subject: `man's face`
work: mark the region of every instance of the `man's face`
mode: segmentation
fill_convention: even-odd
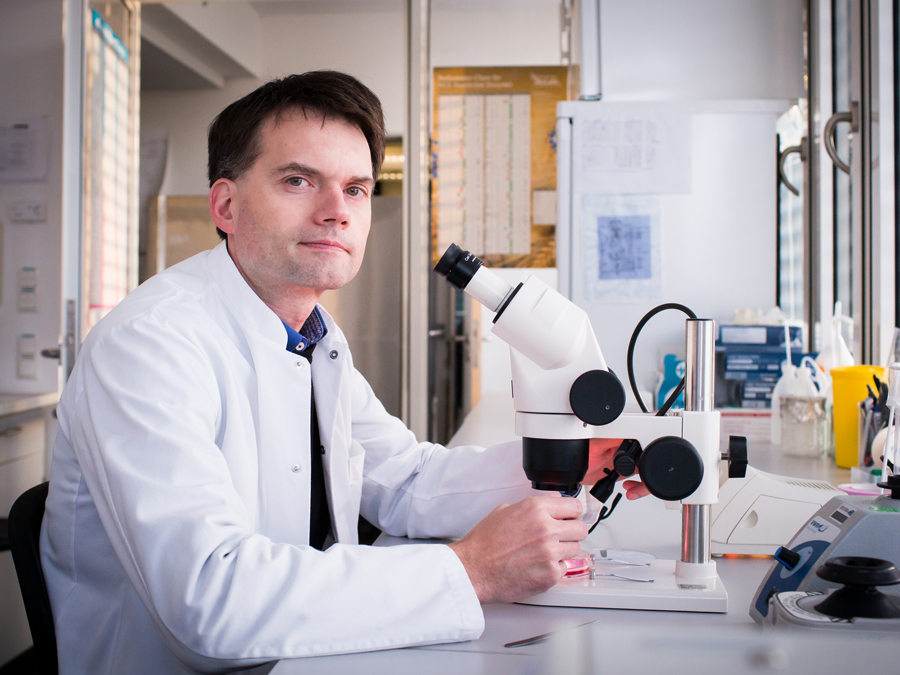
[[[369,146],[361,129],[341,120],[327,120],[295,111],[267,121],[259,130],[260,153],[253,165],[234,182],[234,195],[231,201],[233,220],[227,231],[229,251],[244,276],[265,301],[285,301],[299,287],[316,291],[316,298],[323,290],[340,288],[351,280],[360,269],[371,220],[371,196],[374,186]]]

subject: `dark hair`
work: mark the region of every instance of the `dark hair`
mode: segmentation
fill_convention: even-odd
[[[259,128],[271,117],[295,110],[327,120],[342,120],[359,127],[369,144],[372,163],[373,178],[377,179],[384,157],[385,133],[383,113],[379,99],[371,90],[352,76],[335,71],[321,70],[297,74],[268,82],[224,109],[212,122],[208,131],[208,174],[210,187],[220,178],[235,180],[253,165],[260,152]],[[226,234],[217,228],[220,237],[225,240]]]

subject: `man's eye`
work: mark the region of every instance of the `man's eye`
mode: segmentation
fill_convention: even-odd
[[[358,187],[351,187],[346,191],[352,196],[364,196],[365,193],[362,188]]]
[[[295,176],[288,178],[287,182],[292,186],[297,187],[302,186],[306,182],[305,178]]]

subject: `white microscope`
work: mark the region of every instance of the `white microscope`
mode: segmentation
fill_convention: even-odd
[[[533,276],[514,288],[484,266],[479,258],[452,244],[434,268],[455,288],[466,292],[496,314],[492,332],[510,345],[513,397],[516,414],[516,432],[523,438],[523,467],[534,488],[576,495],[588,469],[590,438],[628,439],[616,453],[616,471],[591,491],[604,502],[617,475],[629,475],[636,470],[651,493],[663,500],[682,503],[681,559],[677,561],[653,559],[636,565],[624,560],[622,575],[567,577],[551,589],[524,602],[531,604],[562,606],[716,612],[727,612],[727,595],[710,554],[710,508],[718,499],[720,460],[729,460],[729,475],[741,478],[746,467],[746,443],[733,437],[727,455],[719,453],[720,415],[714,408],[714,320],[690,318],[686,323],[685,410],[662,416],[651,413],[623,413],[626,392],[617,377],[608,369],[585,311]]]

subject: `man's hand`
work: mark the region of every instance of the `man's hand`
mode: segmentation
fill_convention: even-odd
[[[579,519],[582,510],[581,503],[576,499],[549,495],[532,497],[511,505],[503,504],[492,511],[462,539],[450,545],[463,564],[482,604],[517,601],[547,590],[564,576],[566,569],[563,559],[576,557],[580,550],[580,542],[588,535],[588,526]]]
[[[606,475],[605,469],[613,469],[613,459],[615,452],[622,443],[622,439],[590,439],[590,453],[589,468],[583,483],[592,486]],[[622,484],[625,491],[626,499],[633,500],[649,495],[649,491],[640,480],[627,480]]]

